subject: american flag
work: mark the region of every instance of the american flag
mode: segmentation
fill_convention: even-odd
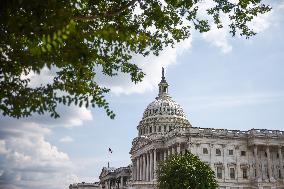
[[[107,150],[111,153],[113,153],[112,149],[110,148]]]

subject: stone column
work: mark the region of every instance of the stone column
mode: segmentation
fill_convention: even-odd
[[[281,147],[279,144],[278,149],[279,159],[280,163],[279,161],[280,168],[281,178],[282,180],[284,177],[284,169],[283,171],[284,167],[283,169],[283,163],[284,165],[283,160]]]
[[[140,169],[139,176],[139,180],[143,180],[143,175],[142,170],[143,172],[142,161],[142,156],[139,156],[139,161],[140,159],[139,166],[139,171]]]
[[[239,175],[241,172],[239,159],[240,153],[239,145],[238,144],[235,148],[236,152],[235,155],[236,153],[235,157],[236,155],[236,168],[235,173],[236,171],[236,177],[238,183],[239,180],[239,176],[241,175]],[[247,155],[248,157],[248,152]]]
[[[168,158],[171,154],[171,146],[168,147],[168,152],[167,156]]]
[[[188,142],[187,150],[188,152],[192,152],[191,148],[191,144],[192,143]]]
[[[145,180],[146,180],[146,154],[143,154],[142,158],[143,156],[143,175],[142,179]]]
[[[136,162],[135,157],[132,162],[133,163],[133,167],[132,169],[133,175],[132,173],[133,177],[133,181],[136,180]]]
[[[136,180],[139,180],[140,178],[139,174],[140,176],[140,168],[139,155],[136,159],[136,165],[137,163],[136,172]]]
[[[165,148],[163,152],[164,158],[164,162],[167,158],[167,150]]]
[[[174,155],[175,153],[175,148],[176,147],[172,146],[172,153],[170,154]]]
[[[121,176],[121,182],[120,180],[121,184],[120,182],[121,185],[119,186],[123,187],[123,176]]]
[[[260,175],[260,174],[259,159],[257,153],[257,145],[255,145],[254,148],[254,155],[255,161],[256,175],[256,179],[257,181],[261,180]]]
[[[147,151],[146,156],[146,179],[144,180],[149,181],[149,154]]]
[[[198,150],[200,146],[200,143],[196,143],[195,147],[196,149],[195,148],[196,154],[195,155],[199,156],[199,154]]]
[[[153,157],[154,161],[153,159],[154,164],[153,168],[154,167],[153,173],[154,177],[154,181],[156,178],[156,165],[157,167],[156,163],[157,153],[157,149],[154,149],[154,153]]]
[[[272,173],[272,167],[271,163],[270,154],[269,146],[266,147],[267,160],[268,172],[270,182],[272,180],[274,180]]]
[[[150,151],[150,173],[149,171],[150,177],[150,182],[153,178],[153,175],[152,177],[153,173],[153,153],[154,152]]]
[[[180,152],[181,148],[180,150],[181,146],[180,148],[180,143],[177,143],[177,154],[180,154],[181,150]]]

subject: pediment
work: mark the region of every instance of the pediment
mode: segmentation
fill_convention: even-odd
[[[145,136],[140,136],[142,137],[137,137],[133,139],[132,143],[132,147],[130,152],[132,155],[132,152],[137,151],[139,149],[143,148],[143,147],[148,145],[152,143],[152,140],[149,138]]]

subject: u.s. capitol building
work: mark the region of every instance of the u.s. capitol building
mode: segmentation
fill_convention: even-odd
[[[103,167],[100,177],[100,188],[108,189],[119,188],[146,189],[151,189],[156,187],[156,178],[155,169],[158,163],[166,159],[173,154],[183,154],[186,150],[190,151],[211,167],[215,172],[220,189],[249,189],[253,188],[266,189],[284,189],[284,131],[260,129],[253,129],[246,131],[206,128],[193,127],[187,119],[182,107],[169,96],[168,89],[169,85],[166,81],[163,72],[161,81],[159,84],[159,93],[155,100],[147,106],[142,119],[137,127],[138,135],[132,142],[132,147],[130,151],[132,164],[126,167],[117,168]]]

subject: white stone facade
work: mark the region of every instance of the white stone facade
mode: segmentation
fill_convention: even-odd
[[[112,167],[103,167],[102,171],[99,177],[100,178],[100,182],[99,185],[101,189],[112,189],[114,188],[127,189],[129,188],[131,175],[132,166],[130,165],[126,167],[121,167],[116,169]]]
[[[130,181],[127,186],[128,188],[139,189],[151,189],[156,187],[156,178],[155,169],[160,161],[164,160],[173,154],[183,154],[187,150],[198,156],[203,161],[209,165],[215,171],[220,189],[247,189],[251,188],[268,189],[284,189],[284,131],[272,130],[263,130],[253,129],[246,131],[219,129],[192,127],[185,115],[180,105],[175,102],[168,94],[168,86],[163,73],[162,80],[159,85],[159,95],[145,110],[142,119],[137,127],[138,133],[138,137],[133,139],[131,151],[132,169]]]
[[[240,189],[257,188],[269,189],[271,188],[284,189],[284,177],[283,158],[284,150],[283,146],[284,138],[284,131],[257,130],[253,129],[245,132],[233,130],[198,128],[192,127],[190,128],[177,128],[167,133],[164,133],[138,137],[134,141],[135,148],[132,149],[133,175],[133,182],[132,183],[134,188],[153,188],[155,184],[155,179],[154,168],[158,162],[163,160],[172,154],[183,153],[187,150],[198,156],[202,160],[208,164],[215,172],[220,188],[236,188]]]
[[[88,183],[82,182],[83,183],[79,183],[71,184],[69,185],[69,189],[99,189],[99,182],[92,183]]]

